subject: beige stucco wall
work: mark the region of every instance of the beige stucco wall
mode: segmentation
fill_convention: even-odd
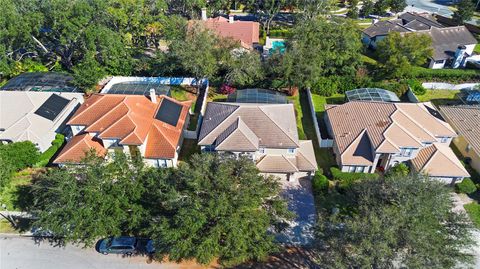
[[[468,153],[466,150],[468,143],[463,136],[459,136],[453,140],[454,145],[455,145],[463,156],[471,158],[471,165],[473,169],[480,173],[480,156],[472,149],[470,149]]]

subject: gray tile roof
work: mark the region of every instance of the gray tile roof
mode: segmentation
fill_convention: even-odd
[[[207,106],[199,137],[198,145],[214,145],[219,138],[224,139],[221,135],[236,121],[240,118],[247,128],[242,127],[244,136],[249,138],[254,137],[245,130],[248,129],[258,138],[259,147],[276,148],[295,148],[299,147],[297,128],[293,104],[256,104],[234,103],[223,103],[209,102]]]
[[[478,43],[474,36],[470,32],[465,26],[455,26],[457,27],[437,28],[433,27],[430,31],[424,31],[431,37],[432,41],[432,46],[434,50],[433,57],[431,57],[435,60],[439,60],[448,59],[454,57],[455,52],[459,45],[469,45]],[[417,33],[422,33],[421,31]]]

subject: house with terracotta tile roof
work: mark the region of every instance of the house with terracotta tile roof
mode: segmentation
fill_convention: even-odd
[[[312,141],[308,140],[299,140],[298,136],[294,109],[293,104],[264,104],[242,103],[228,103],[210,102],[207,106],[200,132],[198,142],[203,152],[218,152],[236,157],[245,156],[255,162],[260,172],[277,176],[284,179],[291,180],[310,175],[317,170],[317,166]]]
[[[326,105],[326,123],[329,133],[334,139],[333,149],[339,166],[343,172],[353,172],[374,173],[377,169],[386,170],[400,163],[408,163],[413,170],[427,174],[431,177],[450,183],[465,177],[470,177],[468,173],[449,147],[450,142],[457,134],[448,123],[443,120],[438,112],[431,103],[390,103],[367,101],[354,101],[339,105]]]
[[[454,138],[453,143],[465,159],[465,162],[469,163],[473,169],[480,173],[480,106],[461,106],[440,106],[439,110],[442,115],[452,126],[458,134],[458,137]]]
[[[248,49],[252,49],[255,45],[259,43],[259,29],[260,25],[258,22],[250,21],[241,21],[235,20],[233,15],[230,15],[228,19],[220,16],[213,18],[207,18],[206,14],[206,10],[202,10],[202,19],[200,22],[207,28],[213,31],[219,36],[226,38],[231,38],[237,41],[239,41],[242,47]],[[194,21],[190,21],[190,24],[196,22]]]
[[[67,123],[71,128],[73,136],[54,161],[55,164],[79,163],[88,151],[95,150],[100,156],[105,156],[109,153],[113,154],[117,151],[123,151],[126,155],[140,154],[147,164],[156,167],[175,167],[182,142],[184,129],[188,126],[190,101],[180,102],[164,95],[158,97],[154,92],[148,97],[143,95],[95,94],[88,98]]]

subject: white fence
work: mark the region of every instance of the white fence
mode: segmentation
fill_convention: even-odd
[[[309,104],[311,114],[318,143],[320,148],[326,148],[333,147],[333,140],[331,139],[322,139],[322,138],[316,114],[314,107],[313,101],[310,89],[307,89],[307,93]]]

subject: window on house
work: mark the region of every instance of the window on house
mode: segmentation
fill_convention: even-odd
[[[364,166],[357,166],[355,170],[356,173],[363,173],[364,171]]]
[[[468,144],[465,149],[465,150],[467,153],[471,150],[471,146]]]
[[[402,156],[406,157],[410,157],[415,149],[416,148],[402,148],[400,154]]]
[[[204,146],[203,149],[204,152],[213,152],[214,150],[214,149],[213,145],[206,145],[208,146]]]
[[[439,60],[435,61],[435,64],[443,64],[444,62],[444,60]]]
[[[440,140],[441,143],[447,143],[449,141],[449,137],[441,137]]]
[[[348,170],[348,172],[352,172],[351,173],[355,172],[355,166],[350,166]]]
[[[289,148],[288,151],[289,154],[294,154],[295,152],[295,148]]]

